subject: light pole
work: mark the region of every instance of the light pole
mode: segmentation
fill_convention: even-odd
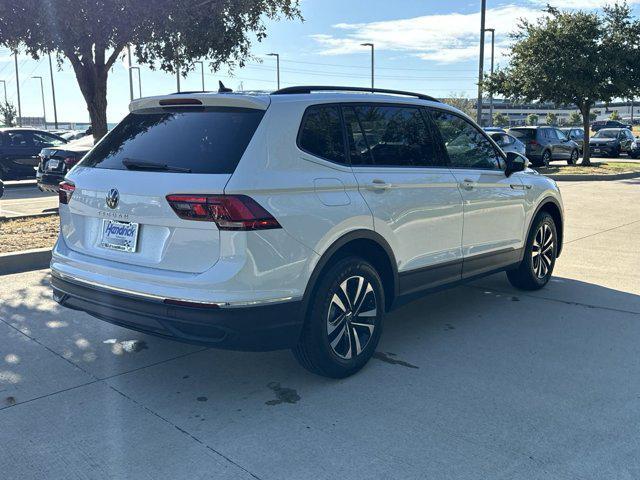
[[[31,78],[40,80],[41,90],[42,100],[43,112],[44,128],[46,131],[46,115],[45,100],[43,82],[43,78],[40,76],[32,76]]]
[[[52,91],[53,104],[54,114],[54,124],[56,129],[58,129],[57,107],[56,102],[55,91],[55,87],[52,66],[52,64],[51,55],[49,51],[48,55],[50,74],[51,85]]]
[[[375,48],[373,43],[362,43],[361,46],[367,46],[371,48],[371,86],[372,92],[374,89],[374,56],[375,56],[374,52],[374,48]]]
[[[490,70],[492,76],[494,72],[494,65],[495,43],[495,28],[486,28],[485,31],[487,32],[491,32],[491,68]],[[493,127],[493,115],[494,111],[493,100],[493,93],[490,93],[489,101],[490,103],[490,116],[489,125]]]
[[[201,78],[202,88],[202,92],[205,92],[205,88],[204,69],[204,65],[203,61],[197,61],[193,63],[200,64],[201,66]]]
[[[180,83],[180,67],[178,63],[176,63],[176,77],[177,87],[177,91],[179,94],[181,90]]]
[[[129,78],[130,96],[130,101],[132,101],[134,96],[133,91],[133,80],[131,68],[132,63],[131,46],[127,45],[128,69]]]
[[[272,56],[276,57],[277,77],[277,88],[279,91],[280,87],[280,55],[277,53],[270,53],[266,55],[268,56]]]
[[[7,99],[6,82],[5,80],[0,80],[0,81],[3,85],[4,93],[4,100],[5,106],[8,102]]]
[[[138,75],[139,93],[139,97],[142,97],[141,88],[141,78],[140,67],[136,66],[131,66],[129,67],[130,75],[132,75],[131,71],[135,69],[136,70],[137,70]]]
[[[484,60],[485,25],[486,11],[486,0],[481,0],[481,16],[480,39],[479,69],[478,86],[477,113],[477,123],[482,127],[482,86],[483,82]]]
[[[14,50],[15,71],[16,77],[17,98],[18,106],[18,124],[21,128],[22,126],[21,101],[20,94],[20,87],[18,67],[18,58],[17,60],[18,51]]]

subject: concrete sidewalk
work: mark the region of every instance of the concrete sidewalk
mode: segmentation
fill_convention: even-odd
[[[171,342],[122,329],[74,311],[59,309],[50,297],[46,270],[0,277],[0,471],[5,478],[54,479],[218,479],[529,479],[636,479],[640,474],[640,180],[561,184],[567,210],[566,246],[551,284],[543,291],[526,294],[511,288],[502,274],[426,297],[389,315],[377,356],[360,374],[340,382],[313,376],[298,367],[289,352],[243,353],[212,350]]]

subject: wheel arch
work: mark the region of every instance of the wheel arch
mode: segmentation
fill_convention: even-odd
[[[380,234],[370,230],[356,230],[348,233],[338,239],[322,254],[311,275],[303,297],[303,312],[307,312],[309,306],[317,288],[321,276],[337,261],[351,255],[360,257],[370,262],[381,277],[385,295],[385,307],[388,312],[398,294],[398,275],[396,259],[390,246]]]
[[[561,253],[563,245],[564,225],[563,215],[561,206],[558,200],[553,197],[547,197],[541,201],[531,219],[527,233],[527,239],[535,219],[540,212],[545,212],[552,216],[553,219],[556,226],[556,230],[558,237],[558,244],[557,257],[559,257]]]

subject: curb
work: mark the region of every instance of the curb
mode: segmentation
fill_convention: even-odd
[[[51,248],[36,249],[18,252],[0,253],[0,275],[4,275],[24,272],[34,270],[49,268],[51,257]]]
[[[18,188],[37,187],[37,181],[35,180],[32,181],[29,180],[25,181],[6,181],[4,182],[5,190],[10,189]]]
[[[628,173],[614,174],[581,175],[573,175],[569,174],[565,175],[541,174],[554,180],[559,181],[608,181],[630,179],[640,177],[640,172],[626,172]]]
[[[0,221],[21,220],[41,217],[56,216],[59,214],[57,207],[56,211],[48,212],[44,212],[33,214],[14,216],[0,216]]]

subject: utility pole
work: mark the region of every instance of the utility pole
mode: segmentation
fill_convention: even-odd
[[[276,57],[277,81],[277,89],[280,90],[280,55],[277,53],[270,53],[266,55],[268,56],[272,56]]]
[[[180,81],[180,69],[179,64],[176,64],[176,76],[177,86],[177,90],[178,94],[181,90]]]
[[[52,65],[51,54],[49,51],[48,55],[50,74],[51,85],[52,91],[53,104],[54,116],[54,121],[55,129],[58,129],[58,124],[57,109],[55,92],[55,88],[53,74]]]
[[[44,128],[46,131],[46,116],[45,99],[43,83],[43,78],[40,76],[32,76],[31,78],[40,80],[41,92],[42,99],[43,113]]]
[[[16,77],[17,98],[18,106],[18,124],[21,128],[22,126],[21,101],[20,94],[20,87],[18,67],[18,58],[17,60],[18,51],[14,50],[15,71]]]
[[[364,43],[360,45],[363,46],[369,46],[371,49],[371,86],[372,92],[374,89],[374,66],[375,68],[374,59],[374,44],[372,43]]]
[[[139,93],[139,97],[142,97],[141,82],[141,78],[140,67],[136,66],[129,66],[130,76],[133,69],[137,70],[138,77]]]
[[[495,28],[487,28],[484,30],[491,33],[491,68],[490,70],[492,76],[494,72],[494,65],[495,43]],[[493,93],[490,93],[489,101],[490,103],[490,113],[489,126],[493,126],[493,116],[494,112],[493,97]]]
[[[202,61],[197,61],[193,63],[200,64],[201,66],[201,76],[202,92],[205,92],[205,88],[204,69],[204,62]]]
[[[129,78],[130,96],[130,101],[133,101],[134,94],[133,91],[133,79],[132,72],[131,68],[132,64],[131,45],[127,45],[128,69]]]
[[[485,25],[486,15],[486,0],[481,0],[481,16],[480,39],[479,69],[478,86],[477,113],[477,123],[482,127],[482,99],[483,91],[482,86],[483,82],[484,62]]]
[[[6,81],[4,80],[0,80],[0,81],[3,85],[4,93],[4,100],[5,106],[8,103],[7,98]]]

